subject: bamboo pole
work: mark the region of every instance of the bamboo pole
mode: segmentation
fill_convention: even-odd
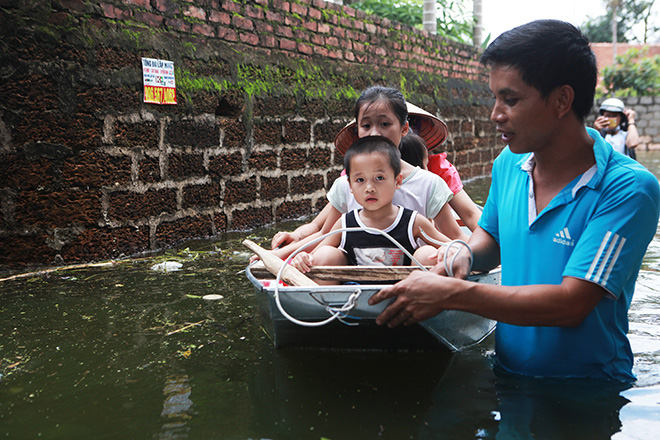
[[[78,269],[86,268],[109,267],[119,263],[116,261],[109,261],[111,262],[93,263],[72,265],[55,267],[37,271],[13,275],[5,278],[0,278],[0,282],[8,281],[36,276],[40,276],[48,274],[59,271],[73,270]]]

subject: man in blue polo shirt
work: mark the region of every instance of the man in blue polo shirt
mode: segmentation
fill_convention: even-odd
[[[444,270],[438,264],[436,274],[417,271],[403,281],[373,296],[372,305],[394,295],[398,298],[379,316],[378,323],[393,326],[419,322],[447,309],[463,310],[498,320],[496,335],[496,364],[504,371],[525,376],[590,378],[628,382],[634,380],[632,351],[627,337],[628,325],[627,314],[633,295],[635,282],[647,247],[657,229],[660,212],[660,188],[655,177],[635,161],[616,152],[595,130],[585,128],[584,119],[592,108],[597,75],[596,61],[587,39],[573,25],[555,20],[537,20],[500,35],[484,52],[480,61],[490,69],[489,87],[496,98],[491,117],[507,146],[494,163],[491,190],[479,224],[468,243],[474,254],[473,270],[489,270],[502,263],[502,286],[492,286],[441,276]],[[458,258],[453,271],[465,278],[471,269],[468,258]]]

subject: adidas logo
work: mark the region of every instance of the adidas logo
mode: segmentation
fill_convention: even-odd
[[[556,233],[554,239],[553,237],[553,242],[563,245],[568,246],[575,246],[575,242],[574,241],[571,237],[570,233],[567,227],[564,228],[557,233]]]

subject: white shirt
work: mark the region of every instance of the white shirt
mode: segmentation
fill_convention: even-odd
[[[392,203],[418,212],[425,217],[432,219],[436,217],[444,205],[452,199],[453,194],[444,180],[429,171],[416,167],[411,174],[404,179],[401,186],[395,193]],[[355,209],[362,209],[350,191],[347,176],[340,176],[335,181],[326,196],[331,204],[340,212],[344,214]]]

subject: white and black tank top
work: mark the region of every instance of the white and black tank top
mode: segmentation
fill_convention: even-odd
[[[399,248],[386,237],[380,234],[363,231],[343,231],[341,239],[340,248],[346,251],[349,265],[368,266],[378,265],[387,266],[402,266],[411,264],[410,258]],[[400,243],[406,250],[412,254],[418,246],[413,235],[413,227],[417,212],[399,206],[399,212],[393,224],[383,230]],[[346,228],[355,227],[366,227],[361,221],[357,209],[342,215],[342,227]]]

